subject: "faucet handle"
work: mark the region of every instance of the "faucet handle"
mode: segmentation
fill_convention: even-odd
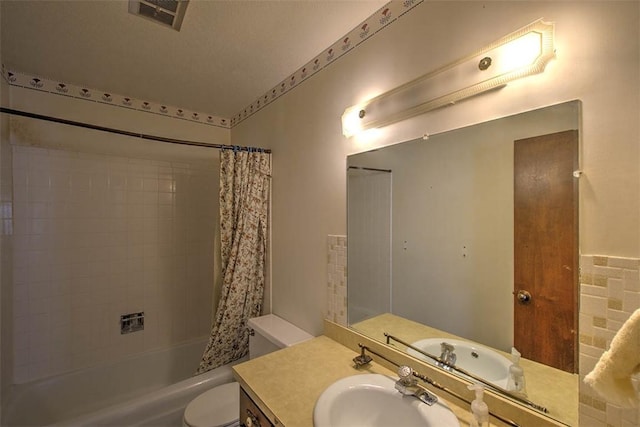
[[[414,372],[412,368],[406,365],[401,365],[398,370],[399,381],[402,385],[407,386],[415,385],[418,381],[413,376],[413,372]]]
[[[444,352],[450,352],[450,353],[455,351],[455,349],[454,345],[446,342],[442,342],[441,345],[441,351]]]
[[[399,379],[395,384],[395,389],[405,396],[413,396],[430,406],[438,401],[437,397],[424,388],[419,386],[416,376],[420,375],[415,373],[412,368],[406,365],[401,365],[397,371]]]

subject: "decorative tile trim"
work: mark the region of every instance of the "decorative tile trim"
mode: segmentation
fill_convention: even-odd
[[[596,255],[582,255],[580,262],[581,271],[580,278],[580,316],[579,325],[580,329],[579,340],[580,372],[579,409],[580,425],[587,425],[595,427],[621,427],[640,424],[640,409],[624,409],[607,402],[583,382],[584,377],[591,371],[601,356],[610,346],[613,338],[622,325],[636,309],[640,308],[640,259],[612,257]]]
[[[256,99],[242,111],[231,118],[231,128],[235,126],[248,118],[280,97],[301,84],[333,63],[379,32],[393,23],[420,4],[425,0],[405,0],[403,1],[391,1],[368,18],[361,24],[285,79],[279,84]]]
[[[327,238],[328,263],[327,276],[327,308],[326,319],[347,327],[347,290],[346,286],[347,280],[347,265],[346,256],[347,252],[346,241],[346,236],[330,235]]]
[[[13,70],[8,70],[3,63],[2,68],[2,75],[9,85],[40,91],[56,95],[69,97],[81,100],[111,105],[116,107],[145,112],[162,116],[230,129],[230,123],[229,119],[168,105],[154,103],[104,91],[93,88],[89,88],[58,81],[47,79]]]

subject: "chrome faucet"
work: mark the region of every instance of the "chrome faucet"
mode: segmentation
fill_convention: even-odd
[[[457,359],[457,355],[455,353],[455,348],[453,345],[446,342],[441,342],[441,353],[440,358],[442,362],[446,365],[450,366],[454,366]]]
[[[415,397],[424,403],[430,406],[437,402],[438,398],[424,388],[417,384],[417,380],[414,376],[413,368],[404,365],[399,367],[398,372],[399,379],[395,382],[395,389],[405,396],[411,396]]]

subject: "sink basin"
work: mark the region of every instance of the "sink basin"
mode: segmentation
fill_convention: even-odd
[[[456,427],[460,426],[457,418],[446,404],[440,400],[432,406],[426,404],[412,396],[404,396],[394,388],[396,379],[378,374],[360,374],[340,379],[328,387],[319,397],[314,408],[313,419],[315,427],[356,427],[423,426]]]
[[[506,388],[508,377],[509,368],[512,363],[509,359],[498,353],[492,349],[472,342],[453,339],[435,338],[430,338],[417,341],[411,345],[435,356],[439,357],[441,353],[441,343],[446,342],[454,346],[457,358],[455,365],[500,387]],[[429,358],[408,347],[407,352],[413,356],[421,359],[433,364],[437,363]]]

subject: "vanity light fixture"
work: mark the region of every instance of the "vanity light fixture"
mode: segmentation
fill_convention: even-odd
[[[543,72],[548,62],[555,57],[554,38],[554,24],[545,22],[540,19],[527,26],[508,35],[469,56],[420,77],[412,81],[360,104],[347,108],[342,117],[343,135],[349,137],[363,130],[380,127],[430,111],[505,85],[510,82],[523,77]]]

